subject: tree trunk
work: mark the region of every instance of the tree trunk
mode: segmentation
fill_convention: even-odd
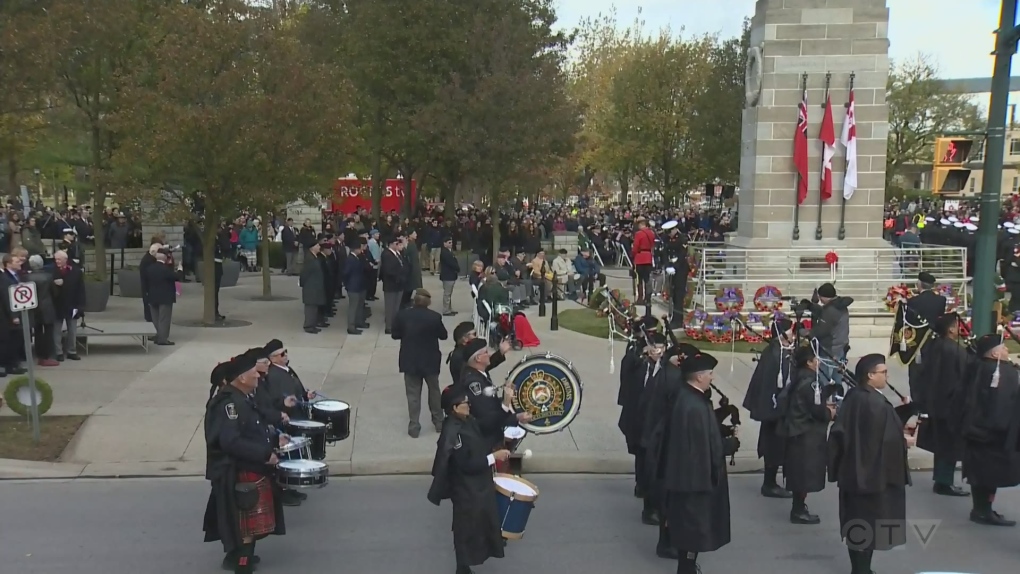
[[[499,251],[501,235],[500,234],[500,229],[499,208],[494,201],[490,206],[490,218],[493,231],[492,236],[492,252],[493,266],[495,263],[496,255]]]
[[[262,217],[262,239],[260,247],[261,252],[262,266],[261,270],[263,297],[267,299],[272,299],[270,259],[270,244],[272,240],[270,237],[271,229],[271,220],[272,214],[270,213]]]
[[[455,216],[456,210],[456,184],[448,183],[444,183],[442,189],[442,193],[445,204],[444,207],[444,218],[448,219]]]
[[[381,202],[382,200],[385,176],[382,172],[382,155],[381,151],[376,151],[372,171],[372,219],[377,222],[381,219]]]
[[[618,182],[620,186],[621,194],[621,203],[626,204],[629,200],[629,174],[625,171],[618,175]]]
[[[214,215],[207,200],[206,207],[206,217],[203,232],[203,242],[202,249],[203,259],[202,263],[203,267],[203,315],[202,320],[205,325],[214,325],[216,321],[215,296],[215,266],[214,257],[218,228],[217,222],[223,219]]]
[[[94,271],[97,276],[105,278],[108,274],[106,255],[105,236],[105,221],[102,216],[105,206],[105,196],[101,179],[102,169],[102,134],[99,126],[93,125],[91,129],[91,145],[93,178],[91,182],[90,191],[92,202],[92,220],[95,242],[94,248],[95,267]]]

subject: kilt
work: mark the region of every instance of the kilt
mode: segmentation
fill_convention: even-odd
[[[239,509],[239,533],[242,538],[254,538],[274,533],[276,525],[275,509],[273,495],[273,487],[270,478],[253,472],[241,471],[238,476],[238,482],[253,482],[257,483],[258,502],[254,509],[246,511]]]

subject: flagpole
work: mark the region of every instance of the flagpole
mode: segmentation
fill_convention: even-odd
[[[847,201],[845,191],[842,196],[840,215],[840,223],[838,235],[839,240],[845,240],[846,233],[845,224],[845,220]],[[852,94],[854,89],[855,72],[852,72],[849,81],[849,93]],[[845,159],[844,179],[846,175],[846,167],[849,163],[849,159]],[[849,110],[850,106],[849,98],[845,106],[846,110]]]
[[[819,241],[823,239],[822,216],[823,207],[824,199],[823,201],[820,185],[819,192],[819,198],[817,218],[817,223],[815,237]],[[823,110],[829,106],[829,92],[831,80],[831,72],[827,72],[825,79],[825,93],[822,105]],[[825,144],[823,141],[822,158],[822,177],[824,177],[825,165]]]
[[[792,237],[794,241],[800,240],[799,214],[801,202],[799,196],[799,190],[801,183],[801,178],[798,172],[795,178],[795,184],[794,188],[795,196],[794,216],[793,219],[794,227]],[[807,84],[808,74],[803,72],[801,80],[801,94],[804,94],[807,88]],[[795,134],[794,138],[796,139],[797,135]]]

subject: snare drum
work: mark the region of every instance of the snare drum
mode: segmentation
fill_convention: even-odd
[[[320,400],[311,404],[311,419],[326,424],[326,439],[329,443],[347,439],[350,434],[350,422],[351,408],[349,404],[338,400]]]
[[[325,424],[317,421],[301,420],[291,420],[287,425],[287,433],[293,437],[306,437],[310,442],[310,457],[314,460],[324,460],[326,456],[326,437],[327,429]]]
[[[493,479],[495,484],[498,509],[503,539],[522,539],[526,525],[539,494],[538,488],[528,481],[517,477],[505,474],[496,474]]]
[[[291,438],[289,443],[275,450],[280,461],[289,460],[311,459],[310,446],[311,441],[308,437],[302,436],[295,436]]]
[[[290,460],[280,462],[277,467],[277,480],[279,485],[285,488],[322,488],[328,483],[328,464],[312,460]]]
[[[506,427],[504,431],[504,440],[505,448],[512,453],[514,453],[523,441],[526,436],[527,432],[525,429],[518,427]]]

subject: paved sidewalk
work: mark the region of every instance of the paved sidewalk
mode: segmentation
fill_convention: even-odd
[[[334,326],[315,336],[302,332],[298,278],[273,276],[273,294],[289,300],[266,302],[253,299],[261,295],[261,276],[245,275],[238,286],[221,291],[221,311],[229,318],[251,322],[250,326],[235,328],[186,328],[175,323],[197,320],[201,315],[200,284],[185,284],[182,300],[174,309],[173,347],[151,347],[147,354],[129,340],[113,345],[98,338],[92,342],[91,354],[81,361],[36,371],[54,388],[55,402],[50,414],[91,414],[58,464],[0,460],[0,478],[44,478],[182,475],[203,475],[205,450],[201,427],[210,369],[218,362],[277,337],[285,343],[296,371],[308,387],[353,405],[352,436],[327,450],[331,474],[426,474],[431,468],[437,434],[426,429],[418,439],[408,437],[404,392],[397,366],[398,343],[382,333],[382,301],[373,303],[372,327],[359,336],[348,336],[343,327],[344,300]],[[629,473],[634,467],[617,427],[619,373],[610,374],[608,342],[564,330],[550,332],[548,318],[537,318],[537,306],[527,312],[543,344],[531,352],[550,352],[573,362],[585,386],[581,414],[565,432],[528,437],[523,445],[535,454],[526,465],[529,472]],[[754,366],[749,355],[716,353],[722,359],[717,371],[717,386],[739,405]],[[755,452],[758,425],[748,420],[740,432],[743,445],[732,471],[744,472],[761,470]],[[141,300],[112,297],[108,312],[88,316],[89,321],[140,320]],[[448,329],[470,317],[471,300],[466,282],[459,282],[455,291],[454,308],[460,315],[445,319]],[[883,351],[883,340],[854,340],[855,355]],[[493,373],[498,381],[527,353],[513,353],[508,362]],[[437,294],[433,306],[441,305],[439,279],[425,273],[425,287]],[[906,369],[893,366],[893,379],[905,391]],[[915,466],[931,464],[926,452],[914,451]],[[614,350],[617,366],[625,346],[616,342]],[[450,382],[444,370],[442,384]]]

